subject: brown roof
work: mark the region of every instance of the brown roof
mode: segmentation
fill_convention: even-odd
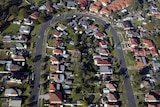
[[[102,32],[98,32],[97,31],[96,36],[101,37],[105,36],[104,35]]]
[[[50,68],[51,71],[55,71],[59,69],[59,65],[51,65]]]
[[[57,57],[53,56],[49,59],[54,62],[55,61],[59,61]]]
[[[117,100],[117,99],[113,93],[108,93],[107,96],[108,99],[111,100]]]
[[[53,49],[54,53],[62,54],[63,52],[63,50],[59,49]]]
[[[112,63],[106,60],[98,59],[97,59],[97,64],[110,64]]]
[[[112,83],[108,83],[107,86],[110,90],[116,90],[116,88]]]
[[[158,100],[153,96],[155,95],[145,94],[145,98],[147,101],[150,100]]]
[[[30,15],[30,18],[35,19],[37,19],[39,16],[39,12],[35,11]]]
[[[61,33],[60,32],[56,30],[54,33],[54,36],[58,37]]]
[[[50,98],[49,99],[50,103],[55,104],[61,104],[63,102],[62,93],[63,92],[57,92],[53,93],[49,93]]]

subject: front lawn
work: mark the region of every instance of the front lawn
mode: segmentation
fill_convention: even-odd
[[[17,34],[18,30],[19,32],[20,25],[14,24],[9,24],[11,25],[7,27],[2,33],[2,35],[9,34]]]
[[[133,54],[131,52],[125,53],[124,51],[124,55],[127,66],[135,66],[136,64],[136,60],[134,58]]]
[[[43,24],[37,24],[39,25],[35,25],[31,33],[32,34],[37,34],[40,29],[42,25]]]

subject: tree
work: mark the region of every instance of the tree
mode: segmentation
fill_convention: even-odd
[[[21,20],[28,16],[28,14],[26,8],[21,8],[18,14],[19,19],[21,19]]]
[[[9,9],[9,13],[15,17],[18,15],[18,7],[15,5],[11,6]]]

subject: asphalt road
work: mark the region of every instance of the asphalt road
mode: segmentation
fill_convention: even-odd
[[[124,76],[127,76],[128,74],[127,68],[124,57],[122,48],[120,40],[118,35],[117,34],[117,33],[113,28],[112,26],[109,27],[111,34],[112,32],[114,43],[115,43],[115,47],[117,51],[118,59],[120,62],[121,63],[120,68],[122,75],[124,78],[124,85],[126,93],[126,94],[128,101],[128,107],[136,107],[136,105],[134,97],[132,88],[130,80],[130,78]]]
[[[57,17],[54,17],[49,21],[43,24],[42,28],[39,30],[38,35],[38,36],[35,48],[35,56],[34,69],[35,77],[34,86],[32,90],[31,91],[30,102],[31,100],[30,107],[38,107],[37,104],[38,103],[39,89],[40,78],[41,64],[42,49],[44,36],[45,31],[50,24],[58,21],[64,18],[71,17],[74,15],[79,16],[89,17],[89,18],[93,19],[102,24],[106,27],[109,27],[105,21],[98,17],[87,14],[80,14],[76,13],[78,14],[64,14]],[[119,38],[115,30],[110,26],[110,30],[113,35],[113,38],[116,45],[117,55],[118,53],[118,58],[121,63],[121,71],[123,75],[129,74],[128,73],[127,68],[124,57],[123,52]],[[130,79],[129,78],[125,78],[124,81],[124,86],[126,90],[126,93],[128,101],[128,107],[136,107],[136,106],[133,94],[132,88],[130,83]]]

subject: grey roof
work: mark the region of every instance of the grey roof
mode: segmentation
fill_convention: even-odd
[[[160,61],[156,60],[153,60],[152,63],[154,71],[157,72],[155,71],[160,71]]]
[[[112,67],[106,66],[100,66],[99,69],[100,72],[104,74],[113,74],[113,70]]]
[[[10,89],[5,89],[4,95],[7,96],[17,96],[21,94],[22,93],[20,89],[14,90],[16,89],[8,88]]]
[[[76,2],[72,1],[68,1],[67,3],[67,7],[75,7],[76,6]]]
[[[13,99],[9,99],[9,107],[21,107],[22,101],[22,99],[20,98],[11,98]]]

